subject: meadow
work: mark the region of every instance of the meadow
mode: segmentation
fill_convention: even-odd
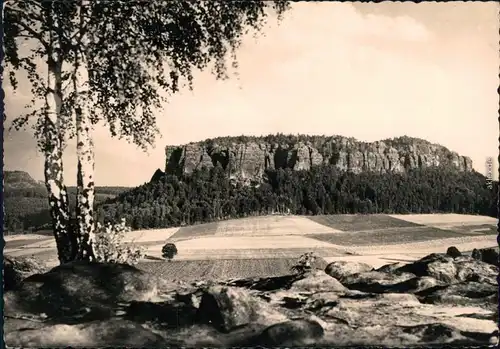
[[[432,227],[420,226],[409,228],[397,228],[379,229],[371,231],[348,232],[340,234],[319,234],[311,236],[313,238],[322,241],[338,245],[347,246],[369,246],[381,244],[385,245],[390,244],[401,244],[421,241],[425,241],[445,239],[450,238],[459,237],[462,235],[455,232]]]
[[[494,220],[488,217],[459,215],[369,215],[292,216],[271,216],[237,219],[175,228],[133,231],[127,234],[124,243],[140,245],[145,248],[147,258],[139,263],[139,267],[179,280],[193,280],[284,275],[303,253],[313,252],[325,261],[342,260],[357,260],[377,266],[398,261],[409,262],[432,252],[444,252],[451,244],[463,251],[496,246],[496,229]],[[6,242],[5,253],[16,256],[31,255],[57,264],[55,241],[51,238],[28,235],[24,237],[5,237]],[[179,253],[169,262],[161,259],[161,249],[166,242],[175,242]]]

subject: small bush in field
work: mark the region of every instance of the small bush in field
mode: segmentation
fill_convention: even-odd
[[[451,257],[456,258],[461,256],[462,255],[460,251],[454,246],[452,246],[448,248],[446,254]]]
[[[97,223],[95,232],[94,253],[97,261],[105,263],[115,263],[135,265],[144,257],[144,251],[142,247],[139,247],[132,244],[124,244],[123,241],[126,233],[131,231],[131,228],[126,225],[125,219],[122,219],[121,223],[117,224],[112,224],[108,223],[104,225]]]
[[[167,243],[163,246],[162,251],[162,257],[167,259],[169,260],[173,259],[176,254],[177,256],[178,251],[174,243]]]
[[[291,268],[292,271],[298,274],[303,274],[312,271],[314,268],[315,263],[318,257],[312,252],[308,252],[300,256],[298,262],[293,266]]]

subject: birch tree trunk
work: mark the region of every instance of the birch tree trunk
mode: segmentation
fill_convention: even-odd
[[[77,198],[76,215],[78,227],[79,246],[78,251],[78,259],[85,260],[92,260],[95,258],[93,253],[94,229],[94,212],[93,208],[94,202],[94,182],[93,178],[94,170],[94,153],[92,136],[91,134],[92,126],[85,109],[77,107],[76,112],[77,151],[78,164],[77,183]]]
[[[82,68],[82,58],[76,51],[74,64],[75,72],[73,79],[73,86],[75,94],[76,133],[77,141],[77,158],[78,162],[77,175],[77,199],[76,212],[78,235],[78,250],[77,259],[82,260],[95,260],[93,249],[94,233],[95,228],[94,221],[94,196],[95,191],[93,175],[94,175],[94,147],[92,135],[92,125],[86,105],[80,97],[81,90],[78,81],[79,74]],[[78,27],[79,37],[76,46],[77,51],[85,42],[83,12],[87,4],[85,0],[81,0],[79,6],[79,23]]]
[[[51,42],[52,52],[49,52],[48,59],[47,92],[45,96],[46,109],[46,113],[44,121],[44,137],[43,148],[45,159],[44,168],[45,182],[48,193],[48,197],[53,227],[53,232],[58,252],[58,258],[61,264],[68,262],[74,259],[76,252],[76,238],[70,228],[68,200],[68,196],[66,188],[64,184],[63,169],[63,149],[64,131],[60,120],[60,116],[62,101],[62,61],[59,56],[58,51],[58,43],[56,37],[51,34]],[[53,18],[54,25],[57,25],[57,20]]]

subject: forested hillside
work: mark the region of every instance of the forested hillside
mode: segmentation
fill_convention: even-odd
[[[315,167],[309,170],[295,171],[288,169],[266,170],[263,181],[247,183],[231,179],[221,166],[196,170],[192,174],[180,176],[155,174],[153,181],[121,194],[98,207],[97,218],[101,221],[114,221],[124,217],[135,229],[169,227],[232,218],[279,213],[306,215],[360,213],[421,213],[448,212],[487,215],[496,217],[496,197],[498,182],[493,182],[493,188],[488,188],[486,178],[477,172],[462,172],[442,167],[433,167],[411,170],[405,173],[386,173],[364,172],[357,174],[326,165]]]
[[[5,171],[4,174],[4,227],[8,232],[25,231],[35,229],[43,229],[50,226],[50,216],[46,189],[43,183],[36,181],[27,173],[23,171]],[[96,204],[104,202],[105,200],[113,198],[117,195],[129,189],[128,187],[96,187]],[[76,187],[68,187],[69,199],[71,207],[74,207],[76,202]]]

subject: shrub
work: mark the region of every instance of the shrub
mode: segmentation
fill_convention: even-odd
[[[482,260],[482,256],[481,251],[477,249],[473,249],[472,254],[472,258],[476,259],[477,260]]]
[[[177,256],[178,251],[174,243],[167,243],[163,246],[162,251],[162,257],[167,259],[169,260],[173,259],[176,254]]]
[[[126,233],[131,231],[131,228],[126,225],[125,219],[122,219],[120,224],[112,224],[108,223],[104,225],[97,223],[95,234],[94,249],[94,253],[97,261],[105,263],[119,263],[132,265],[137,264],[144,255],[144,251],[142,247],[135,246],[134,244],[124,244],[123,241]]]
[[[492,248],[481,249],[481,260],[486,263],[498,266],[499,264],[499,254],[498,249]]]
[[[462,255],[460,251],[459,251],[457,247],[453,246],[452,246],[448,248],[446,254],[451,257],[454,258],[460,257]]]
[[[313,252],[309,252],[300,256],[298,262],[293,266],[291,268],[292,271],[298,274],[303,274],[311,271],[314,269],[315,263],[318,258]]]

